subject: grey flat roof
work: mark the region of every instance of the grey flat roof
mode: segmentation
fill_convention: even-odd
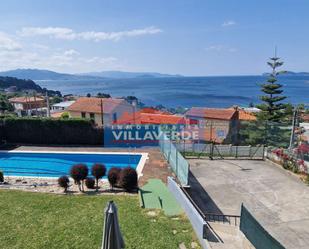
[[[61,107],[66,108],[73,104],[75,101],[63,101],[65,102],[61,102],[53,105],[53,107]]]
[[[241,203],[244,203],[268,232],[288,249],[302,249],[309,248],[309,188],[296,177],[292,175],[278,166],[269,162],[248,160],[200,160],[189,160],[192,174],[191,178],[192,186],[191,194],[204,211],[213,212],[221,212],[225,214],[240,214]]]

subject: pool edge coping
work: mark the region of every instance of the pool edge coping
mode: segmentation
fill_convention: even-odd
[[[138,175],[138,179],[143,176],[142,172],[147,160],[149,159],[148,153],[146,152],[114,152],[116,151],[110,152],[93,152],[73,151],[58,151],[52,150],[54,151],[39,150],[41,151],[33,150],[0,150],[0,153],[40,153],[45,154],[43,153],[54,154],[98,154],[96,155],[103,154],[124,155],[141,155],[139,162],[136,167],[136,171]],[[17,177],[30,178],[51,179],[56,179],[59,177],[43,177],[37,176],[39,177],[25,176],[16,176],[12,175],[9,177]],[[106,179],[101,179],[104,180],[108,180]]]

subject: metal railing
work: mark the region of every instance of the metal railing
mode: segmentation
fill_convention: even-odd
[[[240,216],[238,215],[228,215],[224,214],[208,213],[204,213],[204,219],[209,222],[216,222],[225,224],[227,223],[231,225],[238,226],[239,226],[240,222]]]
[[[180,186],[181,189],[184,193],[188,199],[195,208],[199,213],[203,219],[207,222],[216,222],[226,224],[228,223],[230,225],[239,226],[240,222],[240,215],[230,215],[226,214],[212,213],[204,212],[202,211],[191,197],[184,187]]]
[[[264,159],[265,149],[265,145],[247,146],[238,146],[230,144],[199,143],[179,143],[175,145],[180,152],[186,157],[191,157],[195,158],[208,157],[212,158],[214,157],[223,159],[224,158],[234,158],[239,159],[243,158],[250,159]]]

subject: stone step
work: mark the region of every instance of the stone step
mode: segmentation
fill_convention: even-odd
[[[209,246],[213,249],[243,249],[243,238],[241,235],[238,227],[227,224],[220,223],[214,222],[208,222],[208,223],[216,234],[222,241],[215,242],[213,241],[208,241]]]

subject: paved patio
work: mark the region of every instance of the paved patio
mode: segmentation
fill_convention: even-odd
[[[199,206],[206,212],[211,212],[229,214],[240,214],[241,203],[244,203],[269,233],[283,244],[286,248],[301,249],[309,248],[309,188],[297,178],[276,165],[269,162],[249,160],[189,160],[191,169],[190,183],[191,187],[190,193]]]

